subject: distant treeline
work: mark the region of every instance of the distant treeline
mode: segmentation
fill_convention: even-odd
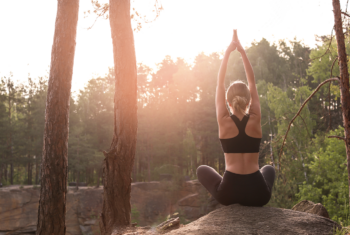
[[[215,112],[215,99],[216,81],[222,55],[218,53],[207,54],[199,53],[191,65],[180,58],[175,60],[168,56],[158,64],[155,71],[143,64],[138,64],[138,125],[137,148],[132,177],[134,182],[160,180],[171,177],[180,179],[196,179],[196,168],[203,164],[210,165],[223,174],[225,165],[223,154],[218,138],[218,128]],[[334,42],[328,51],[330,36],[319,37],[320,46],[312,50],[299,41],[280,41],[274,45],[263,39],[259,42],[253,42],[246,52],[253,67],[261,104],[263,136],[260,148],[260,165],[271,164],[279,171],[278,155],[283,137],[290,121],[304,101],[319,83],[330,77],[332,64],[337,55]],[[29,79],[27,84],[15,83],[10,76],[1,78],[0,109],[0,179],[3,184],[39,184],[41,158],[47,83],[45,79]],[[329,131],[337,129],[342,123],[338,84],[325,85],[306,106],[299,117],[295,121],[288,136],[281,162],[281,171],[275,185],[275,192],[270,204],[287,208],[304,196],[300,192],[306,192],[303,187],[313,187],[316,175],[310,167],[315,160],[315,147],[327,143],[323,140]],[[70,112],[69,125],[70,131],[68,147],[69,177],[68,182],[85,182],[89,185],[99,185],[102,178],[101,166],[104,157],[102,151],[108,149],[111,142],[113,130],[114,80],[112,69],[106,76],[92,79],[87,84],[70,102]],[[246,81],[243,64],[239,54],[235,52],[231,55],[227,70],[227,85],[237,79]],[[333,77],[339,74],[339,68],[336,62],[332,72]],[[314,144],[317,138],[320,145]]]

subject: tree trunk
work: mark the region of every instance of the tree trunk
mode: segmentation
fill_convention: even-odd
[[[341,102],[342,112],[345,138],[346,142],[347,166],[348,171],[349,193],[350,191],[350,105],[349,82],[349,77],[347,63],[347,56],[345,46],[343,29],[342,24],[341,13],[339,0],[333,0],[333,10],[334,16],[336,37],[337,43],[340,75],[340,79],[339,86],[340,84]]]
[[[10,184],[13,185],[13,163],[12,146],[12,122],[11,118],[12,114],[12,107],[11,96],[13,88],[11,85],[10,80],[8,80],[8,107],[9,111],[8,118],[8,124],[10,129],[9,133],[8,146],[8,150],[10,166]]]
[[[79,170],[77,170],[76,173],[75,177],[76,175],[76,190],[80,189],[79,188],[79,179],[80,177]]]
[[[13,185],[14,170],[13,164],[12,160],[13,162],[12,158],[12,154],[11,155],[10,171],[10,184]]]
[[[35,185],[38,185],[39,184],[38,180],[39,170],[38,158],[39,157],[35,156],[35,165],[36,163],[35,168]]]
[[[109,17],[110,21],[113,46],[115,79],[114,112],[114,133],[112,142],[108,153],[104,152],[105,157],[104,161],[103,176],[104,193],[103,194],[103,205],[100,222],[101,234],[111,234],[113,230],[121,226],[125,226],[130,225],[131,217],[130,193],[131,191],[131,174],[134,161],[136,145],[137,121],[137,72],[133,33],[131,25],[130,12],[130,0],[109,0]]]
[[[32,166],[31,157],[28,153],[28,164],[27,166],[28,170],[27,174],[28,172],[28,178],[27,183],[28,185],[32,185]]]
[[[98,189],[100,185],[100,173],[101,171],[100,166],[97,170],[96,168],[97,177],[97,181],[96,186]]]
[[[75,177],[76,175],[76,190],[80,189],[79,188],[80,173],[79,169],[77,169],[76,173]],[[77,157],[78,167],[80,163],[79,152],[80,140],[80,136],[77,136],[78,140],[77,153]]]
[[[7,163],[5,163],[4,168],[4,177],[6,182],[8,179],[8,174],[7,170],[8,166]]]
[[[57,235],[66,233],[65,223],[66,205],[67,179],[67,160],[68,142],[70,93],[76,41],[76,31],[78,18],[79,0],[58,0],[57,14],[56,18],[54,40],[52,48],[50,72],[48,86],[45,115],[45,125],[42,158],[41,181],[40,197],[38,213],[37,234],[53,234]]]

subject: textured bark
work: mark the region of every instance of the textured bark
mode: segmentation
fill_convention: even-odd
[[[102,234],[111,234],[113,230],[118,229],[118,227],[130,225],[130,220],[131,208],[130,201],[131,181],[132,183],[131,174],[135,156],[137,123],[137,77],[136,62],[133,33],[131,25],[130,14],[130,0],[110,0],[109,5],[109,17],[110,21],[113,46],[115,79],[114,114],[114,133],[112,142],[108,153],[104,151],[105,157],[103,171],[103,183],[104,187],[103,200],[103,206],[100,221],[100,229]]]
[[[52,48],[50,72],[48,86],[45,115],[45,124],[43,150],[42,157],[40,197],[38,213],[37,234],[65,234],[66,229],[65,224],[67,181],[67,160],[69,121],[69,104],[76,40],[76,33],[78,17],[79,0],[58,0],[57,14],[56,18],[54,39]]]
[[[350,105],[349,82],[349,77],[347,63],[347,56],[345,46],[344,35],[342,26],[342,22],[340,6],[339,0],[333,0],[333,7],[335,26],[336,37],[337,43],[339,63],[340,76],[340,80],[339,84],[340,86],[341,100],[341,104],[343,120],[345,139],[346,144],[347,164],[348,173],[349,191],[350,193]]]

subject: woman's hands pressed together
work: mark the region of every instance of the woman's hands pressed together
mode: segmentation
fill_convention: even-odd
[[[237,51],[241,53],[245,52],[245,51],[241,44],[240,45],[240,41],[231,41],[231,42],[226,51],[230,53],[237,49]]]

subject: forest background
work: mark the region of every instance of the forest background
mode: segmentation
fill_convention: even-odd
[[[347,225],[349,221],[349,209],[345,146],[343,141],[327,137],[333,135],[344,136],[338,84],[325,85],[307,104],[300,116],[294,122],[287,139],[281,159],[281,165],[278,164],[278,155],[288,124],[303,102],[318,84],[328,78],[339,74],[339,68],[336,63],[331,67],[337,55],[335,40],[330,35],[318,37],[320,44],[315,49],[311,49],[298,40],[286,41],[282,40],[275,44],[270,43],[265,39],[253,43],[246,50],[254,70],[261,104],[263,136],[260,148],[259,163],[261,167],[266,164],[274,165],[278,174],[269,206],[290,208],[299,201],[306,199],[322,203],[327,209],[332,219]],[[137,149],[132,176],[134,182],[160,180],[171,175],[173,179],[180,181],[196,178],[196,168],[203,164],[214,167],[221,175],[224,171],[225,163],[218,137],[218,129],[215,113],[215,92],[217,75],[221,61],[222,53],[203,54],[199,53],[191,65],[181,58],[174,59],[167,55],[154,69],[142,64],[138,64],[138,124]],[[28,78],[28,83],[15,82],[11,75],[1,77],[0,92],[0,182],[4,185],[16,184],[29,185],[40,185],[40,165],[42,150],[47,81],[45,77]],[[113,131],[113,101],[114,87],[113,68],[107,75],[91,79],[75,98],[71,98],[69,132],[69,163],[68,182],[85,182],[89,185],[100,185],[102,177],[103,150],[108,149]],[[231,55],[226,76],[227,85],[237,79],[246,81],[243,65],[238,52]]]

